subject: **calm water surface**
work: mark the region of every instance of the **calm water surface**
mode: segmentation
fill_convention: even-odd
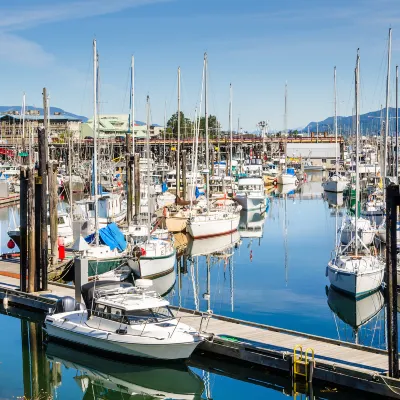
[[[384,317],[384,300],[380,292],[356,302],[328,289],[329,282],[325,275],[326,265],[334,248],[336,227],[340,225],[343,210],[330,207],[328,201],[321,196],[320,176],[315,175],[294,194],[288,187],[282,191],[289,193],[272,196],[268,212],[264,216],[257,213],[242,213],[240,234],[193,243],[189,242],[177,266],[177,272],[155,282],[158,291],[168,292],[167,297],[173,304],[193,309],[206,310],[211,309],[214,313],[329,337],[381,348],[385,348]],[[44,347],[40,316],[24,311],[10,308],[0,310],[0,400],[21,397],[40,399],[147,399],[160,398],[183,399],[281,399],[293,396],[293,389],[288,378],[249,369],[245,364],[238,365],[214,360],[205,360],[199,355],[186,365],[125,364],[53,344]],[[7,228],[13,222],[15,211],[3,208],[0,212],[1,236],[1,251],[7,251]],[[358,393],[340,392],[324,387],[314,387],[316,398],[366,398]],[[208,371],[209,367],[229,371],[230,377]],[[187,240],[178,236],[183,248]],[[245,380],[250,376],[258,385]]]

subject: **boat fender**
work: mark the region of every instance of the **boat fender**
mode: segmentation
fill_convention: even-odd
[[[335,275],[335,281],[339,280],[338,279],[338,273],[336,270]]]

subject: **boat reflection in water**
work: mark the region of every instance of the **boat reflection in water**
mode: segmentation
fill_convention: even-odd
[[[262,212],[255,210],[251,211],[243,211],[242,210],[238,228],[241,238],[263,238],[263,230],[265,221],[267,214],[266,210]]]
[[[339,340],[353,341],[358,344],[377,347],[385,346],[385,342],[383,333],[383,329],[380,323],[384,324],[384,319],[379,321],[380,312],[383,308],[385,303],[384,296],[380,290],[369,295],[358,299],[353,297],[350,297],[336,290],[332,286],[327,289],[328,305],[334,314],[336,323],[336,316],[347,325],[352,328],[352,337],[348,338],[345,331],[345,337],[340,337],[339,326],[338,327]],[[360,328],[365,326],[364,337],[360,339]],[[373,322],[367,329],[368,322]],[[380,328],[382,332],[376,333]],[[377,343],[380,339],[383,343]],[[367,335],[372,332],[372,336]]]
[[[50,342],[47,346],[46,357],[50,362],[62,364],[65,368],[78,370],[74,378],[84,394],[83,399],[131,399],[135,398],[146,399],[200,399],[204,388],[203,381],[184,364],[178,364],[170,366],[149,363],[139,364],[126,363],[100,357]]]
[[[334,206],[338,207],[342,207],[344,203],[343,193],[325,192],[324,192],[323,196],[326,200],[328,203],[329,207],[333,207]]]
[[[210,254],[216,252],[220,252],[226,249],[231,248],[240,242],[240,235],[238,231],[234,231],[233,233],[225,235],[214,237],[202,239],[194,239],[190,238],[188,242],[187,249],[187,255],[191,257]]]

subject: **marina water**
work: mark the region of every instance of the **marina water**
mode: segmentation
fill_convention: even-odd
[[[383,295],[379,292],[357,301],[348,298],[330,289],[325,270],[335,244],[335,231],[339,227],[344,208],[331,206],[322,195],[321,175],[315,174],[309,181],[293,191],[273,194],[264,221],[261,237],[246,237],[246,231],[232,249],[220,249],[228,239],[214,238],[209,247],[217,250],[210,254],[188,256],[181,259],[174,273],[156,283],[173,305],[205,311],[209,308],[216,314],[358,343],[385,349],[385,311]],[[169,398],[258,399],[280,399],[292,395],[292,388],[288,379],[264,375],[265,382],[253,382],[237,379],[201,369],[201,365],[212,364],[197,356],[186,365],[168,365],[146,364],[128,365],[51,343],[47,348],[43,343],[44,337],[40,315],[9,307],[0,311],[0,398],[59,399]],[[2,251],[6,251],[8,238],[6,232],[18,210],[2,209],[0,213]],[[318,398],[358,398],[353,392],[337,393],[335,387],[315,390]],[[242,367],[225,365],[226,369],[233,368],[232,377],[238,375]],[[244,221],[252,216],[242,215]],[[232,242],[238,239],[232,235]]]

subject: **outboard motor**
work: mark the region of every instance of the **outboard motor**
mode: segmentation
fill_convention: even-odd
[[[54,313],[59,313],[76,311],[80,310],[84,310],[86,308],[84,304],[77,302],[74,298],[70,296],[66,296],[57,300],[55,308]]]

